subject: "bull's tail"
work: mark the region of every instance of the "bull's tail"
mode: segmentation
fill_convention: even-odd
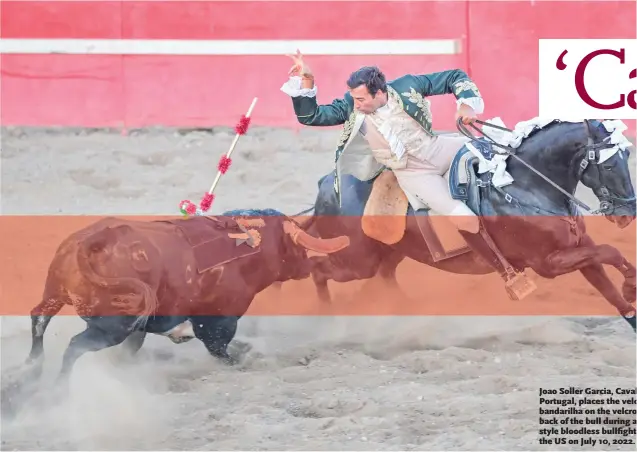
[[[137,317],[133,325],[133,329],[144,328],[150,316],[154,315],[158,306],[158,300],[155,291],[147,284],[138,278],[130,277],[106,277],[98,274],[92,267],[90,261],[91,252],[103,249],[107,244],[114,233],[113,228],[105,228],[87,237],[79,243],[77,254],[77,263],[80,271],[87,280],[93,284],[102,287],[113,287],[119,290],[126,290],[142,296],[142,312],[136,314]]]

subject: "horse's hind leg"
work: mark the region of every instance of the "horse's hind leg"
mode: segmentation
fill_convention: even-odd
[[[550,276],[557,276],[579,270],[583,275],[629,323],[635,330],[635,307],[630,303],[635,301],[634,285],[635,281],[635,267],[630,264],[617,249],[609,245],[596,245],[589,236],[585,235],[580,246],[576,248],[557,251],[548,256],[546,262],[550,267],[541,269],[550,271]],[[625,277],[624,288],[624,297],[609,279],[603,266],[604,264],[611,265],[617,268]]]

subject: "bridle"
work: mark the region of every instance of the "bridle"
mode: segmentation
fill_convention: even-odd
[[[607,215],[613,212],[617,208],[635,202],[636,197],[626,198],[619,197],[612,195],[606,186],[602,185],[598,197],[600,200],[600,208],[593,211],[590,207],[570,193],[565,190],[518,156],[516,149],[510,146],[501,144],[485,133],[483,129],[477,127],[474,123],[512,133],[515,132],[510,129],[476,119],[468,125],[481,134],[490,141],[493,146],[503,149],[506,152],[499,152],[494,147],[493,152],[502,155],[508,155],[516,159],[559,191],[566,196],[576,204],[588,211],[592,215]],[[611,148],[615,145],[610,142],[610,137],[605,138],[602,142],[595,143],[593,139],[593,132],[591,128],[590,120],[584,118],[587,136],[587,143],[585,147],[585,155],[580,161],[578,167],[576,177],[577,182],[580,182],[586,170],[591,163],[596,164],[599,160],[601,150]],[[462,118],[458,118],[456,124],[459,131],[466,137],[473,141],[478,139],[474,136],[462,122]],[[622,203],[616,205],[615,202]]]
[[[584,120],[587,130],[587,144],[586,148],[587,152],[584,158],[582,158],[578,167],[577,177],[578,183],[581,179],[590,162],[594,163],[600,161],[600,150],[611,148],[614,146],[610,141],[610,136],[601,141],[603,142],[595,143],[592,137],[593,133],[589,120]],[[635,202],[636,197],[627,198],[619,197],[612,195],[610,191],[605,185],[601,185],[599,198],[601,207],[592,213],[608,214],[612,213],[615,209],[629,204]],[[616,205],[615,202],[621,203]]]

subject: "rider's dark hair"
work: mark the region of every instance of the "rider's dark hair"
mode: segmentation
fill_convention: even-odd
[[[379,89],[384,93],[387,93],[387,87],[385,75],[381,72],[379,68],[375,66],[365,66],[353,72],[347,80],[347,85],[351,90],[362,85],[366,86],[369,93],[374,97]]]

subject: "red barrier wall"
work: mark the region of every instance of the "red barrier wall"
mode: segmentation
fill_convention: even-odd
[[[182,39],[460,39],[463,51],[456,55],[390,56],[311,56],[306,58],[316,74],[320,102],[327,103],[345,93],[344,80],[353,69],[363,64],[378,64],[390,78],[409,72],[428,72],[458,67],[468,72],[480,87],[486,102],[485,117],[501,116],[508,125],[538,115],[538,38],[636,38],[636,2],[616,1],[579,2],[569,1],[491,1],[317,2],[87,1],[14,1],[1,3],[1,38]],[[254,125],[297,126],[289,98],[279,91],[291,62],[286,56],[95,55],[29,54],[3,54],[1,64],[2,125],[39,125],[137,127],[150,125],[195,126],[233,125],[256,95],[260,99],[253,118]],[[455,104],[451,95],[433,99],[434,126],[438,129],[452,129]],[[634,132],[635,121],[627,121]]]

